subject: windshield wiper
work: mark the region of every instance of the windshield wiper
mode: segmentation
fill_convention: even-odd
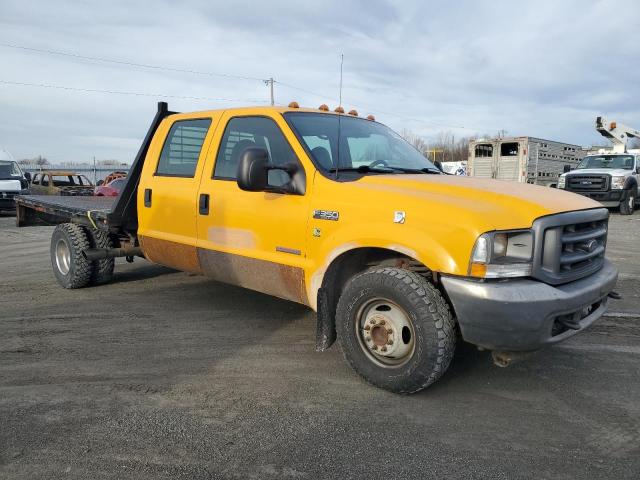
[[[388,167],[371,167],[367,165],[362,165],[358,167],[340,167],[332,169],[331,171],[346,172],[369,173],[394,173],[395,169]]]
[[[420,169],[415,169],[400,167],[385,166],[375,167],[371,167],[367,165],[362,165],[358,167],[339,167],[337,170],[339,172],[375,173],[391,173],[398,172],[396,173],[419,174],[423,173],[426,174],[441,174],[442,172],[434,168],[427,167]],[[332,171],[336,171],[334,168]]]

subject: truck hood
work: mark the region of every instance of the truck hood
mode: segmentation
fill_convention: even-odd
[[[558,189],[508,181],[484,179],[450,175],[424,175],[372,175],[364,177],[356,183],[360,188],[379,191],[377,197],[395,210],[428,210],[420,215],[433,220],[433,215],[445,216],[452,221],[474,223],[487,231],[494,229],[529,228],[535,219],[544,216],[568,211],[601,208],[601,204],[585,197]],[[381,198],[384,191],[386,198]]]
[[[584,169],[574,170],[563,175],[565,176],[580,175],[597,174],[608,174],[614,176],[630,176],[633,172],[632,170],[603,168],[598,169]]]
[[[0,180],[0,192],[18,192],[22,190],[22,188],[20,180],[9,179]]]

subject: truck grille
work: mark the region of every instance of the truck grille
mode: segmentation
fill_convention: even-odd
[[[596,191],[604,191],[608,190],[610,177],[609,175],[567,175],[566,180],[566,190],[585,192]]]
[[[589,275],[600,269],[604,263],[608,226],[608,211],[604,209],[590,210],[564,213],[541,218],[534,222],[535,246],[532,276],[547,283],[558,284],[569,282]]]

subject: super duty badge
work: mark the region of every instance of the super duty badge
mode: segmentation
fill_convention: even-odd
[[[339,212],[337,211],[319,210],[314,210],[313,214],[313,218],[316,219],[327,220],[338,221],[339,217]]]

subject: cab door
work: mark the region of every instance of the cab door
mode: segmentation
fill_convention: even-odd
[[[198,273],[200,269],[196,250],[197,234],[196,228],[197,198],[202,169],[219,115],[207,115],[200,117],[181,115],[171,115],[162,122],[155,134],[146,156],[137,193],[138,217],[138,236],[146,257],[153,262],[181,270]]]
[[[220,281],[238,285],[297,302],[307,303],[304,275],[306,260],[306,233],[308,205],[308,195],[270,192],[248,192],[240,189],[235,179],[240,157],[247,147],[261,147],[268,151],[270,164],[281,165],[294,162],[305,171],[298,155],[303,153],[283,119],[278,115],[253,115],[235,116],[225,112],[215,137],[200,186],[198,221],[198,254],[203,273]],[[281,187],[292,179],[284,171],[272,170],[269,174],[269,186]],[[299,150],[297,155],[291,145],[296,145]],[[309,180],[307,176],[304,182],[307,188]]]

